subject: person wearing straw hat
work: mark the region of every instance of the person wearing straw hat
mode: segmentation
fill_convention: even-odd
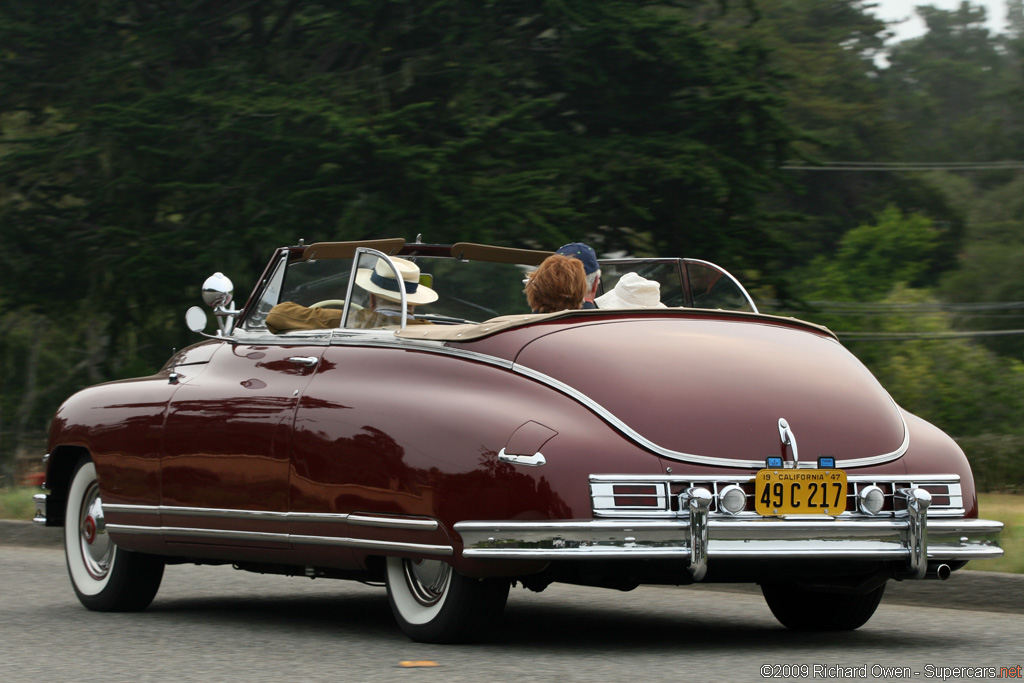
[[[373,268],[361,268],[357,270],[355,284],[370,294],[368,306],[351,314],[347,327],[366,329],[399,325],[401,318],[401,295],[399,287],[404,289],[408,312],[411,314],[415,306],[432,303],[440,297],[432,288],[420,283],[420,269],[414,262],[393,256],[391,260],[398,270],[401,279],[397,281],[392,270],[384,259],[379,259]],[[417,320],[408,315],[407,324],[430,324],[429,321]]]
[[[374,268],[361,268],[357,270],[356,284],[370,295],[367,308],[359,308],[353,303],[347,327],[351,328],[366,329],[401,325],[401,318],[399,285],[404,288],[409,312],[417,305],[430,303],[438,300],[438,293],[419,282],[420,270],[416,264],[406,259],[391,257],[401,276],[401,286],[385,260],[378,259]],[[320,307],[314,308],[287,301],[275,305],[268,314],[265,322],[270,332],[277,334],[297,330],[331,329],[339,327],[343,311],[335,308]],[[413,319],[410,315],[407,319],[407,325],[430,324],[430,321]]]
[[[597,306],[602,309],[659,308],[667,307],[660,300],[660,282],[648,280],[633,272],[628,272],[620,278],[613,289],[596,299]]]

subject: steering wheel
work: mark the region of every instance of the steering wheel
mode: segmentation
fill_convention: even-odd
[[[318,308],[330,306],[336,306],[340,308],[344,307],[346,301],[342,299],[326,299],[313,304],[308,308]],[[349,307],[353,310],[360,310],[364,307],[353,302]]]

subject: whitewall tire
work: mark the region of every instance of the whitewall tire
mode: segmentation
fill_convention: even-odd
[[[388,557],[387,562],[387,590],[392,611],[402,630],[412,639],[420,642],[441,643],[473,642],[484,638],[501,615],[507,599],[510,583],[505,579],[473,579],[460,575],[446,562],[439,560],[412,560],[404,558]]]
[[[135,611],[145,609],[153,600],[161,582],[165,564],[160,558],[119,549],[106,532],[101,498],[94,464],[85,456],[78,463],[72,477],[65,514],[64,540],[67,565],[72,585],[79,599],[87,608],[98,611]]]

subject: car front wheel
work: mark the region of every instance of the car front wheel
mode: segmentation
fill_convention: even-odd
[[[156,594],[163,576],[164,562],[156,557],[122,550],[113,543],[106,531],[101,498],[94,463],[86,457],[78,463],[72,478],[67,504],[64,531],[66,559],[72,585],[81,603],[89,609],[97,611],[136,611],[144,609],[151,603]]]
[[[500,616],[505,606],[510,586],[509,580],[499,579],[474,579],[463,576],[452,569],[449,563],[438,560],[417,560],[389,557],[387,561],[387,590],[392,611],[402,630],[413,640],[431,643],[454,643],[478,641],[484,637]]]
[[[762,592],[769,607],[778,621],[789,629],[797,631],[845,631],[857,629],[870,619],[880,602],[885,589],[885,584],[864,594],[807,589],[795,583],[771,583],[762,585]]]

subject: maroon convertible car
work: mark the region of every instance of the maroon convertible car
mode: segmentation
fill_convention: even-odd
[[[523,277],[549,253],[470,244],[430,245],[395,239],[278,248],[245,306],[235,311],[227,277],[211,276],[202,294],[219,320],[217,333],[173,355],[157,374],[90,387],[67,399],[52,421],[46,465],[46,493],[37,496],[36,522],[63,527],[71,586],[87,608],[106,611],[143,609],[154,599],[166,563],[210,563],[267,573],[384,582],[397,623],[415,641],[456,642],[479,638],[501,615],[511,584],[539,592],[554,581],[627,590],[641,584],[758,583],[774,616],[790,629],[849,630],[870,619],[889,580],[945,578],[969,560],[998,557],[1001,523],[979,519],[974,481],[965,455],[944,432],[898,407],[872,375],[825,328],[799,320],[761,315],[740,282],[714,264],[690,259],[613,259],[600,262],[606,288],[630,271],[659,282],[664,307],[529,314],[523,294]],[[365,277],[396,281],[409,261],[420,274],[394,291],[394,313],[379,327],[357,325],[371,305]],[[284,330],[267,320],[284,301],[325,314],[332,326]],[[194,332],[205,330],[207,315],[197,307],[186,316]],[[407,312],[405,303],[426,301],[417,286],[436,293],[438,299]]]

